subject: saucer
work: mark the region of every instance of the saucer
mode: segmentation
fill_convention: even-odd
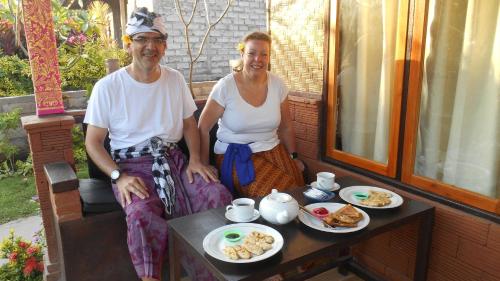
[[[330,188],[324,188],[317,183],[316,180],[309,185],[314,188],[325,191],[331,191],[329,192],[335,191],[340,189],[340,185],[338,183],[334,183],[334,185]]]
[[[335,197],[335,193],[327,191],[314,188],[310,188],[303,192],[303,193],[305,197],[312,201],[317,202],[321,202],[328,201]]]
[[[252,218],[245,220],[240,220],[235,218],[233,211],[233,209],[229,209],[231,210],[226,211],[225,216],[228,220],[239,223],[247,222],[251,222],[259,218],[260,216],[260,214],[258,210],[256,209],[254,210],[254,214]]]

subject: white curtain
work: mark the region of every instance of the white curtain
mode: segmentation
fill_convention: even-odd
[[[343,151],[382,163],[387,163],[391,104],[393,93],[396,37],[398,0],[360,0],[356,1],[340,1],[340,64],[338,78],[339,107],[338,126],[341,136],[341,147],[336,146]]]
[[[500,78],[500,0],[431,0],[429,4],[428,24],[422,87],[422,96],[415,173],[491,197],[497,198],[500,193]]]

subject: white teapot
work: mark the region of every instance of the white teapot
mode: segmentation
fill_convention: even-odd
[[[275,189],[273,189],[272,192],[261,200],[259,206],[259,211],[262,217],[269,222],[273,224],[284,224],[288,223],[296,218],[298,214],[299,210],[299,206],[297,201],[290,195],[286,193],[279,192]]]

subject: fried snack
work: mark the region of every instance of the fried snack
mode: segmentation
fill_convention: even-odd
[[[331,226],[348,227],[356,227],[358,222],[363,219],[363,215],[359,212],[351,205],[347,204],[335,212],[329,214],[324,220],[327,224]]]
[[[258,256],[263,254],[264,252],[265,251],[261,247],[256,244],[245,242],[244,242],[242,246],[244,248],[254,255]]]
[[[235,249],[231,246],[226,246],[223,250],[224,255],[230,259],[234,260],[238,260],[239,258],[237,253]]]
[[[224,255],[230,259],[234,260],[243,259],[249,259],[253,256],[257,256],[261,255],[266,251],[272,249],[272,245],[274,242],[274,238],[271,236],[257,231],[253,231],[246,236],[243,240],[243,245],[227,246],[223,249]]]
[[[264,238],[264,241],[269,244],[275,243],[274,242],[274,238],[272,236],[268,235],[267,234]]]
[[[251,253],[243,247],[239,245],[235,246],[233,246],[233,247],[237,254],[240,259],[250,259],[251,257]]]
[[[263,240],[259,240],[257,244],[260,247],[265,251],[266,251],[272,248],[272,244],[270,244],[268,243]]]
[[[360,201],[360,204],[367,206],[376,207],[380,207],[388,205],[392,202],[391,201],[392,194],[385,192],[370,190],[369,193],[368,198]]]

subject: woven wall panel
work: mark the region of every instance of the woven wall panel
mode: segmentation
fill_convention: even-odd
[[[326,4],[326,0],[270,0],[270,26],[272,41],[271,70],[284,79],[288,87],[293,91],[301,91],[321,94],[323,82],[323,53],[324,31],[324,15]]]

